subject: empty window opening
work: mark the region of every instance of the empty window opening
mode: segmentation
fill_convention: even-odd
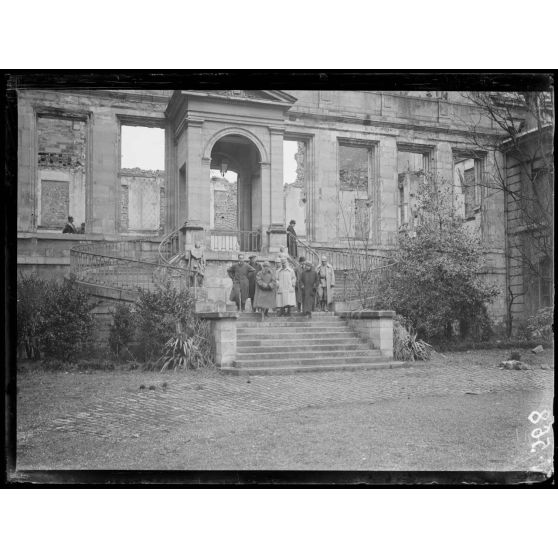
[[[37,120],[37,156],[38,172],[36,210],[38,229],[54,232],[62,232],[68,217],[72,216],[75,227],[80,231],[85,231],[86,209],[85,205],[87,138],[87,121],[78,118],[51,116],[40,116]]]
[[[419,185],[427,179],[430,171],[430,162],[431,156],[430,152],[399,149],[397,156],[398,186],[398,226],[413,229],[416,215],[417,197]]]
[[[306,237],[306,204],[307,200],[306,185],[306,164],[307,146],[304,141],[292,140],[284,140],[283,145],[283,168],[284,190],[285,216],[286,221],[285,226],[293,219],[296,223],[294,226],[297,236]]]
[[[121,209],[120,224],[121,232],[137,234],[151,234],[160,232],[165,228],[167,206],[165,172],[165,129],[156,127],[136,126],[121,125],[121,171],[120,175],[121,191]]]
[[[165,130],[161,128],[123,125],[121,128],[121,169],[131,169],[138,168],[144,170],[164,170],[165,146]]]
[[[467,219],[474,217],[475,213],[480,209],[481,197],[481,185],[483,164],[482,159],[462,156],[454,156],[454,185],[460,190],[463,208],[463,216]]]
[[[373,204],[373,184],[372,179],[374,172],[374,146],[340,143],[338,155],[339,179],[339,200],[338,229],[341,236],[362,240],[370,239]]]

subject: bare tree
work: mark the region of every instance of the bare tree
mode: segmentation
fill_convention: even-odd
[[[464,97],[478,109],[480,116],[488,117],[494,124],[497,134],[486,134],[486,127],[481,126],[481,118],[476,122],[468,122],[472,153],[491,153],[494,164],[490,171],[482,174],[481,186],[488,194],[491,190],[503,192],[506,215],[506,256],[508,264],[527,272],[531,280],[540,280],[546,268],[540,262],[552,262],[554,257],[553,233],[554,219],[554,161],[553,157],[554,103],[553,93],[544,91],[507,93],[479,92],[464,93]],[[512,329],[512,300],[523,293],[508,292],[508,334]]]

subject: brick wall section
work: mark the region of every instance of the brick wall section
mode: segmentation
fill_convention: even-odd
[[[232,183],[223,178],[214,178],[214,199],[215,229],[235,230],[238,228],[237,187],[237,182]]]
[[[129,221],[128,217],[129,199],[129,190],[127,185],[121,184],[120,212],[120,230],[123,232],[128,231],[128,225]]]
[[[66,167],[84,167],[86,160],[86,122],[81,120],[39,117],[37,125],[39,164],[39,168]]]
[[[157,230],[153,229],[145,232],[150,232],[161,233],[166,225],[167,211],[167,195],[165,177],[164,171],[156,170],[146,170],[136,168],[132,169],[122,169],[122,173],[120,179],[121,186],[120,207],[120,232],[130,232],[130,208],[129,204],[130,194],[130,189],[138,186],[152,188],[157,190],[159,197],[159,225]]]

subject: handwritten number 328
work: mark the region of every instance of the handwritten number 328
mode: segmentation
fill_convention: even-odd
[[[550,414],[548,410],[544,410],[541,414],[537,411],[533,411],[528,417],[530,421],[534,424],[538,424],[541,420],[545,421],[550,418]],[[532,437],[537,439],[548,433],[551,429],[552,422],[543,428],[537,428],[532,431],[531,434]],[[542,449],[546,449],[550,444],[549,437],[544,441],[538,440],[532,444],[531,453],[536,452],[536,448],[540,445]]]

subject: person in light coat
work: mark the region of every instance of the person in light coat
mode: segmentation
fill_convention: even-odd
[[[333,289],[335,285],[335,277],[333,267],[327,261],[326,256],[322,256],[320,265],[316,270],[319,282],[317,292],[318,303],[321,311],[331,310],[333,302]]]
[[[281,268],[276,271],[277,282],[276,305],[279,316],[285,315],[290,316],[291,307],[296,306],[296,297],[295,293],[296,277],[295,273],[287,264],[287,258],[281,258]]]

